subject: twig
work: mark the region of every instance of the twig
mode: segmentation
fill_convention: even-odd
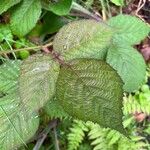
[[[73,2],[71,12],[70,14],[74,16],[78,16],[83,17],[94,19],[98,21],[102,21],[100,17],[95,14],[92,13],[77,3],[75,2]]]
[[[51,129],[56,128],[58,121],[59,120],[55,119],[51,121],[41,134],[41,138],[37,141],[35,146],[34,146],[33,150],[39,150],[46,138]]]
[[[142,9],[146,2],[146,0],[140,0],[138,4],[138,6],[136,12],[136,16],[141,17],[139,18],[144,19],[138,14],[141,9]]]
[[[31,47],[18,49],[14,49],[13,52],[15,52],[27,50],[30,51],[30,50],[41,49],[47,47],[52,46],[52,42],[44,45]],[[11,53],[12,53],[12,51],[8,50],[4,50],[6,51],[0,51],[0,55]]]
[[[54,140],[55,150],[60,150],[59,145],[58,139],[57,136],[56,127],[53,128]]]
[[[102,12],[103,20],[106,21],[107,20],[106,13],[105,3],[104,0],[99,0],[101,4],[102,8]]]

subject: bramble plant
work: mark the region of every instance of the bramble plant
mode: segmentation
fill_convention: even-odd
[[[123,114],[122,112],[123,92],[133,92],[138,89],[145,82],[146,66],[142,56],[133,46],[140,43],[148,34],[150,30],[149,26],[139,19],[135,17],[127,15],[120,15],[111,18],[106,22],[101,22],[91,19],[86,19],[70,22],[63,26],[56,35],[53,42],[53,49],[47,54],[42,53],[29,56],[28,50],[20,55],[21,58],[29,57],[23,61],[15,60],[8,60],[0,66],[0,150],[11,150],[18,147],[23,144],[26,145],[26,143],[37,131],[39,124],[39,118],[38,113],[40,109],[45,109],[45,105],[49,103],[56,103],[58,108],[62,109],[62,113],[66,113],[72,117],[86,121],[91,121],[98,124],[103,127],[110,128],[118,131],[126,136],[128,136],[123,126],[122,121]],[[46,0],[18,0],[10,1],[4,0],[0,5],[0,14],[7,12],[11,13],[10,22],[7,27],[5,26],[0,27],[0,42],[4,43],[9,41],[13,41],[14,35],[19,38],[24,37],[34,28],[41,16],[42,8],[52,12],[56,20],[58,18],[54,14],[60,15],[64,15],[68,14],[72,5],[72,0],[63,0],[60,2],[53,3]],[[54,28],[54,32],[59,29]]]

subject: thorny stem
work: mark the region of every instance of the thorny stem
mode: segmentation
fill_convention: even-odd
[[[47,47],[43,47],[42,49],[45,53],[50,54],[52,55],[53,59],[57,60],[59,64],[65,65],[64,64],[66,63],[64,61],[59,54],[60,53],[58,53],[54,51],[52,50],[54,49],[50,49]]]
[[[40,49],[44,52],[48,54],[51,54],[53,58],[57,60],[60,64],[64,64],[64,61],[57,52],[53,51],[53,49],[50,49],[48,48],[52,46],[52,42],[49,43],[44,45],[32,47],[18,49],[14,49],[13,52],[16,52],[26,50],[30,51],[31,50]],[[12,53],[12,49],[11,51],[7,50],[9,51],[0,51],[0,55],[4,55],[7,54]]]

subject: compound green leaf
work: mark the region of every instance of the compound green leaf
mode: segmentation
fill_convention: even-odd
[[[17,84],[17,80],[19,76],[19,71],[21,63],[21,61],[17,60],[15,61],[7,61],[2,65],[0,67],[0,92],[2,92],[4,94],[12,93],[12,90],[13,92],[15,88],[16,90]]]
[[[109,46],[112,36],[112,32],[111,28],[106,25],[93,20],[79,20],[81,21],[76,21],[72,22],[67,25],[63,26],[60,30],[56,36],[54,40],[53,45],[54,50],[58,52],[64,59],[65,60],[69,60],[77,58],[87,58],[104,59],[106,56],[107,51],[107,47]]]
[[[124,83],[124,90],[128,92],[133,92],[134,90],[138,90],[139,87],[144,83],[146,74],[146,66],[143,58],[142,55],[137,52],[137,50],[129,46],[117,45],[119,46],[115,45],[108,50],[107,56],[107,60],[106,60],[113,68],[117,70],[118,73],[121,77]]]
[[[43,8],[49,11],[51,11],[56,14],[59,15],[67,15],[69,12],[71,8],[72,4],[72,0],[58,0],[60,1],[56,0],[51,0],[53,1],[49,0],[51,1],[47,0],[43,0],[42,3]]]
[[[124,6],[124,0],[110,0],[111,2],[118,6]]]
[[[13,9],[11,13],[11,17],[10,21],[12,32],[16,35],[20,37],[24,36],[25,35],[33,29],[37,22],[40,16],[41,12],[41,4],[40,0],[23,0],[22,2]]]
[[[119,15],[115,17],[112,17],[109,21],[108,19],[108,24],[112,26],[116,32],[114,35],[114,39],[115,41],[119,41],[121,43],[125,43],[132,45],[138,44],[147,36],[150,31],[150,26],[149,26],[145,23],[139,19],[135,17],[127,15]]]
[[[25,108],[23,110],[23,107],[19,107],[19,95],[18,97],[15,91],[13,94],[5,96],[1,98],[0,99],[0,141],[0,149],[3,150],[9,150],[16,149],[20,146],[22,145],[26,145],[26,142],[34,135],[38,128],[39,124],[39,119],[37,116],[37,114],[33,114],[32,112],[27,112]]]
[[[6,11],[13,6],[19,3],[21,0],[2,0],[0,3],[0,14],[1,14]]]
[[[44,104],[54,96],[55,92],[55,83],[57,79],[57,77],[59,73],[59,65],[55,62],[52,59],[50,55],[46,55],[38,54],[30,57],[24,61],[21,67],[21,71],[19,81],[19,89],[21,100],[26,105],[33,110],[37,110],[44,106]]]
[[[99,123],[102,127],[109,127],[113,129],[117,130],[125,134],[125,132],[122,123],[122,105],[123,89],[122,91],[123,84],[121,79],[115,70],[103,61],[99,60],[91,59],[78,59],[73,61],[68,65],[61,67],[60,73],[57,81],[56,92],[56,97],[58,101],[62,106],[66,112],[74,117],[87,121],[88,120]]]

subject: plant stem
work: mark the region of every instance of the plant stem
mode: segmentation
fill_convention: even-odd
[[[11,45],[10,44],[6,38],[5,40],[9,47],[11,51],[11,52],[13,55],[16,61],[16,58],[17,60],[16,54],[15,54],[13,49]]]
[[[58,139],[57,136],[56,127],[53,128],[54,140],[55,150],[60,150],[59,145]]]
[[[82,16],[87,18],[91,18],[97,20],[98,21],[102,21],[100,17],[92,13],[77,3],[75,2],[73,2],[72,5],[71,13],[70,14],[74,16]]]
[[[104,0],[99,0],[101,4],[102,8],[102,14],[104,22],[106,19],[107,21],[106,12],[105,4]]]
[[[20,51],[29,50],[30,52],[30,50],[43,49],[41,48],[52,46],[52,42],[44,45],[31,47],[18,49],[13,49],[13,52],[17,52]],[[10,50],[6,50],[4,51],[0,51],[0,55],[5,54],[12,53],[12,49],[10,52]]]
[[[109,2],[110,1],[106,0],[107,7],[108,11],[108,15],[110,19],[112,16],[110,7]]]
[[[43,143],[47,137],[47,136],[51,129],[55,128],[57,125],[58,120],[56,119],[55,119],[51,121],[41,134],[41,136],[38,141],[37,141],[35,146],[34,146],[33,150],[39,150]]]

